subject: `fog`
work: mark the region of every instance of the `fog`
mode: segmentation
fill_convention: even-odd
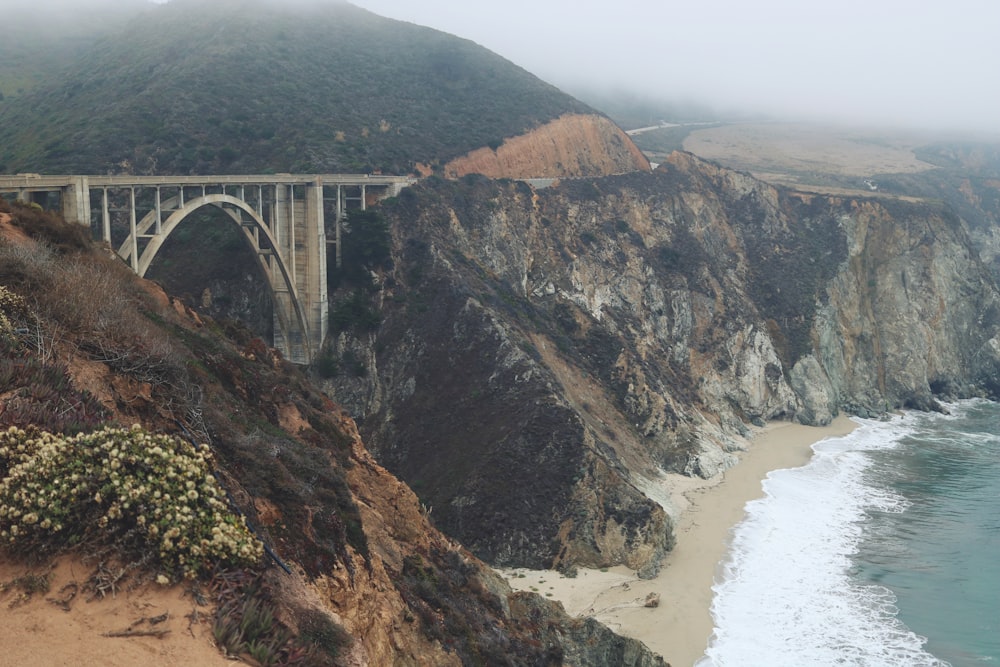
[[[1000,134],[1000,90],[994,69],[1000,61],[1000,3],[995,0],[840,0],[821,3],[810,0],[467,0],[350,0],[354,4],[384,16],[432,27],[476,42],[573,94],[588,89],[684,104],[705,105],[724,115],[764,114],[785,119],[831,120],[893,127],[985,131]],[[93,8],[149,9],[163,0],[0,0],[0,8],[8,9],[6,21],[22,21],[35,12],[52,20],[73,21],[72,15],[94,15]],[[342,0],[293,0],[331,5]]]
[[[931,0],[921,3],[899,0],[841,0],[819,3],[808,0],[616,0],[507,0],[490,2],[442,0],[352,0],[355,4],[385,16],[436,28],[475,41],[550,82],[569,90],[602,87],[672,101],[705,103],[723,112],[763,113],[779,117],[830,120],[891,126],[1000,132],[1000,86],[996,85],[995,67],[1000,60],[1000,4],[992,0]]]

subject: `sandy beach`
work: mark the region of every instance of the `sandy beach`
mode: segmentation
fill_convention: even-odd
[[[806,463],[812,455],[811,445],[825,438],[847,434],[855,427],[854,421],[842,416],[826,427],[810,427],[784,422],[770,424],[757,432],[737,465],[711,480],[697,480],[671,474],[670,482],[675,500],[682,510],[677,522],[677,545],[664,561],[660,574],[652,580],[641,580],[630,569],[619,567],[599,571],[580,569],[576,577],[566,577],[555,571],[514,570],[504,572],[513,588],[532,590],[562,603],[569,614],[576,616],[592,616],[624,635],[639,639],[674,667],[689,667],[703,655],[713,628],[710,612],[716,568],[726,553],[731,529],[744,517],[744,504],[762,495],[761,482],[771,470],[796,467]],[[660,606],[651,609],[643,605],[648,594],[660,595]]]

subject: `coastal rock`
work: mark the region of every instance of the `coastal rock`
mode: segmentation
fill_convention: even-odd
[[[562,648],[562,664],[578,667],[606,667],[610,665],[626,667],[670,667],[661,656],[649,652],[640,641],[615,634],[600,623],[589,617],[576,619],[574,623],[560,627],[540,627],[541,631],[546,634],[545,642]],[[562,609],[560,604],[535,596],[526,596],[522,593],[515,593],[511,600],[513,618],[538,623],[540,619],[553,614],[556,609]]]
[[[994,337],[987,341],[978,352],[976,359],[979,368],[978,381],[984,386],[995,396],[1000,396],[1000,337]]]
[[[393,269],[381,278],[382,325],[375,336],[343,334],[335,351],[365,348],[372,372],[365,378],[338,377],[329,384],[332,394],[346,397],[378,459],[413,486],[439,526],[494,565],[535,567],[622,564],[649,573],[672,543],[666,500],[641,482],[670,471],[710,478],[734,463],[754,423],[793,418],[808,424],[825,424],[840,411],[868,416],[903,407],[935,408],[938,398],[997,392],[996,338],[1000,326],[996,286],[977,259],[960,222],[933,205],[884,199],[852,199],[785,191],[678,152],[652,172],[566,181],[545,189],[469,175],[456,181],[433,179],[406,191],[384,208],[393,225]]]
[[[838,413],[836,395],[822,367],[813,355],[809,354],[796,362],[789,374],[790,383],[799,400],[799,411],[796,415],[796,419],[804,425],[822,426],[828,425]]]

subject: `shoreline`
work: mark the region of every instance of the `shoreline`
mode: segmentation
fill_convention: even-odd
[[[717,568],[726,555],[732,528],[742,520],[746,503],[763,495],[761,483],[772,470],[802,466],[812,458],[812,445],[826,438],[845,435],[857,426],[849,417],[841,416],[825,427],[811,427],[789,422],[774,422],[756,431],[736,465],[710,480],[694,479],[674,474],[668,476],[672,497],[680,512],[675,524],[676,546],[663,561],[659,575],[652,579],[639,579],[632,570],[622,566],[597,570],[580,568],[576,577],[567,577],[556,571],[506,570],[501,572],[515,590],[530,590],[561,603],[571,616],[592,616],[620,634],[640,640],[674,667],[691,667],[704,654],[714,626],[710,611]],[[659,594],[661,603],[655,609],[643,606],[648,594]]]

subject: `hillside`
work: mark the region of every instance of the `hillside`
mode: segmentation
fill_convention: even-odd
[[[540,127],[508,140],[496,148],[483,147],[448,162],[444,168],[444,174],[451,178],[472,174],[479,174],[493,178],[539,178],[588,177],[648,170],[650,166],[647,159],[623,131],[607,119],[597,115],[577,115],[559,117]]]
[[[919,147],[916,155],[936,168],[930,171],[885,175],[879,181],[884,192],[900,195],[916,195],[943,202],[963,219],[970,229],[970,236],[984,263],[990,268],[995,280],[1000,281],[1000,142],[991,143],[954,140],[937,142]]]
[[[59,76],[62,70],[73,62],[80,52],[108,33],[120,30],[122,25],[149,8],[148,0],[77,0],[70,4],[58,0],[37,0],[29,6],[5,13],[3,25],[3,38],[0,42],[0,105],[32,90],[45,80]]]
[[[430,29],[379,17],[345,2],[281,4],[264,0],[174,1],[156,6],[82,50],[57,74],[0,105],[0,169],[7,172],[94,173],[114,172],[155,173],[363,172],[412,173],[420,163],[432,167],[484,146],[493,146],[565,114],[594,114],[593,110],[500,57],[468,41]]]
[[[412,492],[380,466],[365,449],[352,419],[297,369],[284,362],[238,324],[203,320],[151,283],[140,280],[87,239],[85,232],[35,208],[0,202],[0,466],[0,531],[4,535],[0,572],[21,572],[0,587],[8,615],[33,614],[50,602],[24,600],[29,590],[38,593],[53,561],[63,553],[76,558],[78,601],[67,600],[70,614],[87,614],[85,598],[183,578],[191,609],[203,595],[198,636],[213,635],[216,643],[234,655],[266,651],[282,664],[337,665],[558,665],[566,661],[582,667],[617,664],[655,667],[664,663],[632,640],[624,640],[593,621],[569,619],[560,607],[533,594],[515,593],[483,563],[434,528]],[[204,510],[168,509],[172,500],[216,498],[209,514],[222,515],[217,484],[260,539],[224,570],[194,549],[182,524],[201,525]],[[32,659],[44,663],[50,647],[43,631],[16,640],[33,648]],[[205,476],[182,490],[148,496],[148,489],[199,473]],[[103,664],[101,655],[76,654],[79,663]],[[147,471],[161,459],[178,461],[154,475]],[[45,482],[52,466],[69,466],[67,473]],[[49,484],[74,496],[72,502],[47,486],[39,493],[32,485]],[[273,549],[277,559],[261,558],[263,544]],[[84,463],[105,452],[111,463]],[[31,513],[16,503],[34,503]],[[25,496],[19,483],[36,490]],[[202,538],[202,550],[216,539]],[[50,597],[70,596],[63,588]],[[208,464],[213,474],[196,472]]]

